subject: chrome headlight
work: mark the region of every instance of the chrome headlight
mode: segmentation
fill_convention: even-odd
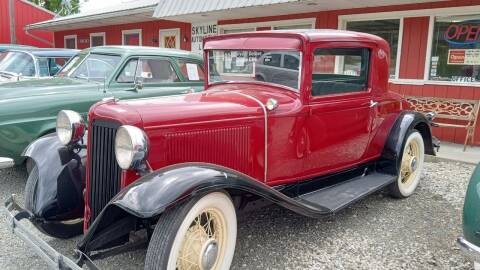
[[[135,168],[139,165],[146,159],[148,152],[148,141],[146,136],[142,129],[133,126],[125,125],[119,128],[116,135],[115,142],[115,153],[117,162],[120,167],[125,170]]]
[[[56,123],[56,131],[58,138],[63,145],[67,146],[75,143],[79,141],[84,136],[86,128],[84,121],[80,114],[76,112],[69,110],[63,110],[58,113]]]

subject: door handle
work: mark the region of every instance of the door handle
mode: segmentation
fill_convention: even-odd
[[[378,106],[379,102],[378,102],[371,100],[370,99],[369,107],[372,108]]]

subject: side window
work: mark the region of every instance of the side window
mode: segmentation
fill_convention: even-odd
[[[366,91],[368,87],[369,61],[370,57],[370,50],[366,48],[332,48],[324,49],[315,49],[314,56],[312,78],[312,96],[319,96]]]
[[[68,60],[68,58],[49,58],[49,76],[54,76],[65,64]]]
[[[300,63],[299,58],[298,58],[292,55],[286,54],[284,56],[284,68],[295,70],[297,70],[299,69]]]
[[[280,67],[281,63],[281,54],[268,54],[264,56],[263,60],[263,64],[269,66]]]
[[[50,76],[49,66],[48,59],[49,58],[38,58],[39,74],[40,77],[46,77]]]
[[[167,83],[178,82],[180,81],[178,76],[170,62],[168,60],[160,59],[141,59],[138,61],[137,76],[144,78],[144,83]]]
[[[204,81],[204,71],[202,66],[196,63],[191,62],[187,62],[183,60],[178,60],[178,64],[183,75],[186,81]]]
[[[137,67],[138,59],[130,59],[124,67],[123,69],[117,78],[117,82],[124,83],[133,83],[135,80],[135,76]]]

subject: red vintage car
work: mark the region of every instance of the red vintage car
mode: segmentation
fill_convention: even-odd
[[[376,191],[388,189],[393,197],[404,198],[413,194],[419,182],[425,154],[435,154],[429,117],[409,110],[407,102],[399,95],[388,91],[390,49],[386,41],[373,35],[333,30],[298,30],[232,34],[207,38],[204,44],[207,75],[205,92],[168,97],[120,101],[113,98],[93,105],[89,113],[88,136],[84,136],[85,126],[80,116],[72,111],[60,111],[57,123],[57,135],[39,143],[38,149],[57,149],[32,155],[36,163],[49,167],[48,176],[59,170],[58,177],[37,176],[37,185],[26,193],[31,209],[21,210],[13,198],[6,203],[16,232],[25,234],[39,243],[42,255],[52,258],[52,264],[65,265],[75,270],[84,263],[93,266],[91,259],[125,246],[132,232],[144,230],[149,241],[145,264],[145,269],[229,269],[234,254],[237,230],[236,213],[260,200],[268,201],[300,214],[312,217],[320,217],[332,214]],[[83,224],[84,236],[78,247],[79,259],[76,263],[47,247],[17,221],[27,217],[37,226],[53,236],[66,237],[78,232],[78,223]],[[46,198],[55,198],[55,206],[44,210]],[[46,218],[40,215],[49,211],[54,214]],[[19,209],[20,213],[13,217],[13,209]],[[81,174],[86,169],[86,182]]]

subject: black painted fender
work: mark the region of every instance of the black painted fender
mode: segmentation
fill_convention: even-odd
[[[435,155],[430,123],[424,114],[412,111],[402,111],[399,115],[390,131],[383,149],[378,165],[378,169],[383,172],[393,175],[398,175],[400,166],[401,159],[403,154],[403,145],[408,134],[411,130],[415,129],[419,131],[424,139],[425,153],[431,155]]]
[[[143,177],[124,189],[111,200],[97,218],[90,226],[83,239],[78,246],[79,250],[85,253],[105,247],[106,242],[98,243],[99,237],[109,241],[115,240],[110,237],[101,237],[102,232],[110,229],[113,224],[129,216],[133,216],[139,219],[148,219],[156,217],[169,208],[174,206],[191,197],[217,191],[229,191],[234,190],[257,195],[302,215],[313,217],[319,217],[331,213],[328,209],[302,204],[258,180],[236,171],[218,165],[199,163],[184,163],[166,167]]]
[[[83,218],[84,201],[82,192],[85,186],[85,170],[86,150],[83,149],[77,153],[67,149],[59,141],[55,133],[43,136],[31,143],[24,151],[22,156],[27,157],[33,160],[38,169],[39,177],[34,192],[34,208],[29,210],[33,215],[32,222],[48,222],[63,221],[78,218]],[[60,153],[64,153],[62,158]]]

